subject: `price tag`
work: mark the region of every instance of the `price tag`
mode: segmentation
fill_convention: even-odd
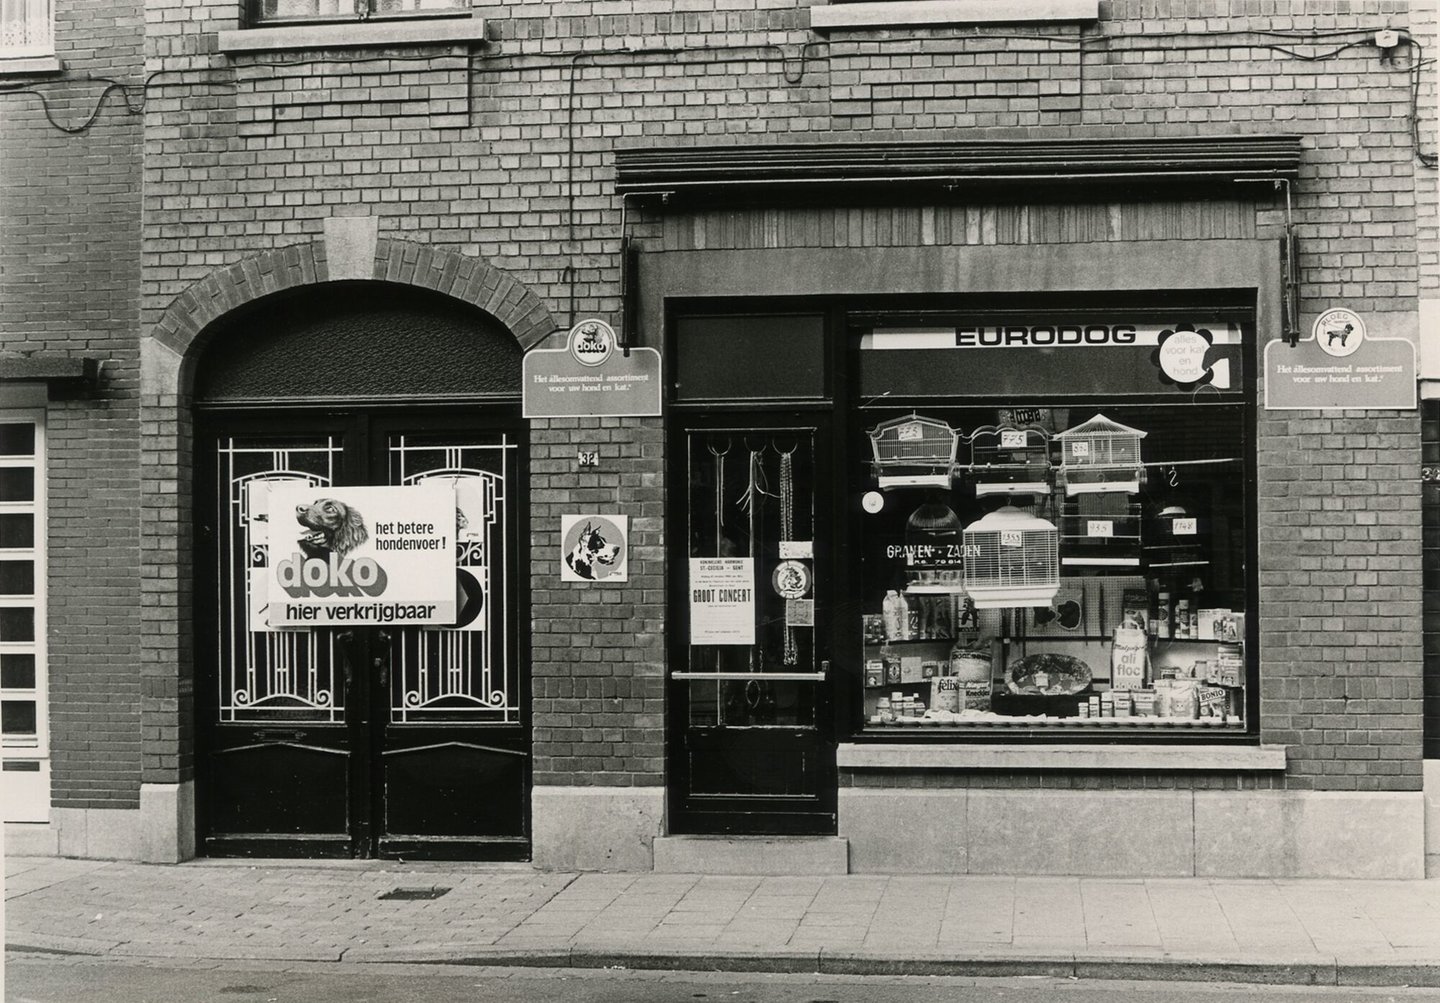
[[[1088,458],[1090,455],[1090,443],[1086,442],[1076,441],[1071,444],[1071,455],[1075,457],[1083,457]]]
[[[1194,518],[1178,518],[1173,521],[1173,535],[1178,536],[1190,536],[1197,535],[1197,520]]]
[[[814,555],[813,546],[813,541],[779,541],[779,556],[783,559],[813,559]]]
[[[1095,538],[1113,538],[1114,534],[1114,524],[1112,520],[1087,520],[1087,536]]]
[[[1000,448],[1009,449],[1024,448],[1027,444],[1027,437],[1025,431],[1013,430],[1002,430],[1000,434]]]
[[[1023,546],[1023,531],[1017,530],[1002,530],[1000,533],[1000,545],[1005,548],[1019,548]]]

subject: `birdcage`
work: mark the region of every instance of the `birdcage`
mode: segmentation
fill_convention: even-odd
[[[1126,493],[1085,494],[1062,502],[1060,520],[1061,564],[1068,567],[1136,567],[1140,564],[1141,550],[1142,506],[1127,494]]]
[[[1040,428],[1000,425],[977,428],[970,436],[972,457],[967,471],[978,498],[988,495],[1049,495],[1050,489],[1049,435]]]
[[[1172,499],[1161,504],[1148,522],[1143,550],[1146,566],[1159,571],[1171,571],[1202,566],[1209,563],[1206,556],[1209,546],[1209,522],[1193,503],[1178,499]]]
[[[905,530],[906,592],[959,594],[962,590],[961,579],[963,566],[962,547],[962,524],[957,514],[944,502],[930,501],[920,505],[908,517]]]
[[[1008,505],[988,514],[966,528],[963,533],[965,563],[963,576],[964,588],[977,608],[1049,606],[1059,588],[1058,531],[1052,523]]]
[[[1139,491],[1143,477],[1140,441],[1147,433],[1116,422],[1101,414],[1071,429],[1057,434],[1054,438],[1061,443],[1061,460],[1060,473],[1067,496],[1091,493],[1135,493]]]
[[[871,441],[878,484],[881,489],[921,486],[949,487],[956,459],[960,434],[945,422],[913,414],[883,422],[867,433]]]

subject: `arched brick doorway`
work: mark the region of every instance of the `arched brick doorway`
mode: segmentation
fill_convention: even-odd
[[[176,299],[150,346],[147,373],[158,392],[145,399],[161,435],[173,428],[174,453],[151,449],[152,476],[171,463],[178,502],[173,517],[154,512],[146,536],[149,558],[161,562],[169,545],[179,589],[157,589],[150,606],[173,609],[178,633],[158,625],[146,694],[173,688],[179,699],[146,707],[176,737],[169,775],[158,756],[146,783],[153,797],[174,782],[181,816],[194,796],[195,849],[208,854],[370,855],[514,859],[528,855],[528,720],[519,547],[524,537],[524,428],[519,419],[519,357],[554,327],[535,296],[482,261],[380,240],[370,277],[325,282],[324,244],[275,252],[267,262],[243,262]],[[272,631],[257,617],[252,582],[269,557],[248,508],[257,486],[272,477],[330,488],[446,482],[464,488],[492,533],[471,533],[457,550],[457,592],[483,593],[485,616],[464,629],[374,628]],[[174,537],[162,539],[160,524],[174,518]],[[232,307],[207,319],[214,304]]]

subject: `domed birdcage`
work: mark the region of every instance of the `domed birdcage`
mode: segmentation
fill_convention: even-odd
[[[964,529],[963,536],[965,562],[963,580],[965,590],[978,608],[1045,606],[1051,603],[1059,589],[1058,531],[1052,523],[1007,505],[988,514]]]
[[[940,501],[929,501],[918,506],[906,520],[905,541],[907,591],[914,593],[943,593],[956,594],[961,591],[962,561],[962,522],[952,508]]]
[[[1091,493],[1135,493],[1140,490],[1144,472],[1141,457],[1141,441],[1148,433],[1118,423],[1100,413],[1085,422],[1054,437],[1061,445],[1060,475],[1067,496]]]

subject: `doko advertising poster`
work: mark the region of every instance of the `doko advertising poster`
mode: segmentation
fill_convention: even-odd
[[[401,487],[316,487],[297,482],[268,484],[263,498],[252,498],[252,511],[264,512],[268,539],[263,619],[269,627],[400,625],[448,626],[456,623],[456,491],[452,484],[440,482]]]

